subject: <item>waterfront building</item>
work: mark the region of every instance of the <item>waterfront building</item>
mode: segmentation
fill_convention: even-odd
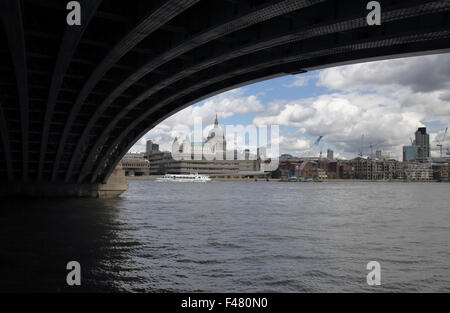
[[[399,162],[395,160],[375,159],[358,157],[352,160],[350,164],[354,165],[355,171],[355,176],[357,179],[372,180],[389,180],[397,178],[397,173]]]
[[[302,172],[299,172],[301,178],[317,178],[318,174],[318,166],[317,162],[313,161],[304,161],[301,163],[306,162],[308,162],[306,164],[301,171]]]
[[[122,167],[125,173],[125,176],[148,176],[150,173],[150,164],[147,158],[146,153],[127,153],[121,161]]]
[[[260,172],[261,167],[261,163],[257,156],[251,154],[249,150],[245,150],[241,153],[235,150],[232,159],[227,159],[227,145],[225,137],[216,116],[214,126],[209,132],[207,137],[204,142],[191,142],[188,136],[183,140],[176,138],[172,144],[172,151],[179,153],[175,159],[171,152],[152,151],[147,155],[150,162],[150,175],[178,174],[188,174],[195,173],[214,176],[214,175],[223,176],[229,175],[234,176],[244,173]]]
[[[321,165],[321,169],[322,168],[326,169],[328,179],[334,179],[343,178],[341,177],[340,176],[340,165],[338,161],[330,161],[324,166]]]
[[[448,163],[438,163],[432,165],[433,174],[433,178],[438,181],[450,182],[450,164]]]
[[[398,178],[403,179],[409,181],[433,181],[433,171],[431,163],[409,162],[403,162],[398,170]]]
[[[359,157],[351,160],[329,160],[317,158],[299,158],[288,155],[282,155],[280,158],[280,169],[282,179],[318,178],[325,179],[325,174],[327,179],[351,179],[372,180],[376,181],[381,180],[386,180],[405,179],[416,181],[429,181],[435,179],[443,181],[448,180],[448,162],[434,163],[431,169],[431,163],[424,163],[415,161],[411,162],[400,162],[394,159],[390,159],[384,156],[380,159],[366,158]],[[307,162],[307,163],[301,171],[302,163]]]
[[[339,176],[336,178],[345,179],[354,179],[356,178],[355,173],[355,168],[353,164],[352,164],[348,161],[341,161],[339,165]]]
[[[327,168],[329,167],[327,162],[317,158],[313,159],[307,158],[296,158],[285,155],[281,157],[279,169],[281,173],[281,178],[285,180],[292,179],[310,178],[315,179],[319,179],[323,180],[328,178]]]
[[[317,170],[317,175],[316,177],[320,180],[324,180],[328,179],[327,171],[325,169],[319,168]]]
[[[330,160],[318,158],[300,158],[285,154],[280,157],[280,165],[279,170],[280,170],[282,179],[299,178],[308,178],[331,179],[336,179],[355,178],[354,167],[349,161],[337,160]],[[302,172],[300,170],[303,162],[308,162],[304,167]]]
[[[150,175],[179,174],[190,174],[195,173],[213,176],[215,175],[219,176],[236,175],[242,172],[255,172],[259,171],[258,162],[255,160],[174,160],[170,152],[159,152],[151,155],[149,160],[151,165],[150,170]]]
[[[301,165],[301,161],[299,158],[295,158],[290,155],[285,154],[280,156],[280,163],[279,168],[281,175],[281,179],[297,178],[298,173]]]
[[[415,145],[412,145],[408,146],[403,146],[403,162],[408,162],[415,161],[418,155],[418,147]]]

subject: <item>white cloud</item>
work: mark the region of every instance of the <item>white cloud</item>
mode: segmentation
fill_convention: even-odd
[[[305,151],[311,151],[312,145],[311,141],[303,138],[298,138],[294,135],[290,134],[291,135],[280,135],[278,145],[279,143],[280,150],[282,153],[286,153],[296,155],[303,156],[305,153]]]
[[[245,96],[243,90],[239,88],[219,95],[206,100],[202,105],[190,106],[182,110],[171,116],[155,127],[134,145],[131,151],[145,151],[145,142],[150,139],[160,144],[160,150],[171,150],[171,144],[175,137],[185,138],[187,134],[193,130],[194,122],[194,118],[201,118],[203,127],[213,124],[217,113],[219,120],[225,119],[235,115],[249,114],[263,111],[264,107],[256,95]]]
[[[317,77],[317,75],[311,74],[307,75],[304,74],[300,75],[296,75],[291,83],[283,85],[285,86],[283,87],[290,88],[299,87],[303,87],[308,86],[310,81],[315,78]]]
[[[372,92],[394,99],[405,111],[419,113],[423,122],[438,120],[444,123],[450,123],[450,54],[443,54],[399,59],[367,63],[331,68],[319,72],[317,85],[344,92]]]
[[[393,148],[404,144],[416,127],[421,126],[420,115],[404,111],[394,99],[376,94],[344,93],[334,93],[313,98],[305,99],[285,103],[278,113],[261,115],[254,118],[254,123],[258,125],[267,123],[298,128],[300,133],[312,137],[323,136],[326,143],[348,153],[358,153],[361,147],[361,137],[363,133],[367,145],[381,142],[386,149],[394,150]],[[398,156],[399,150],[394,152]]]
[[[397,86],[408,87],[414,92],[420,92],[445,91],[450,89],[450,54],[437,55],[423,56],[373,62],[330,68],[319,72],[319,85],[324,86],[330,89],[343,90],[372,90],[381,87],[386,87],[391,88]]]

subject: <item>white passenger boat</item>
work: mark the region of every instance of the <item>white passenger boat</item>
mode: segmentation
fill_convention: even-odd
[[[176,182],[208,182],[212,180],[208,177],[210,176],[195,174],[177,175],[175,174],[167,174],[157,179],[157,181]]]

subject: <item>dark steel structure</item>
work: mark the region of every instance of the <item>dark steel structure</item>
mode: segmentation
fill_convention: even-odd
[[[179,110],[200,100],[234,87],[273,77],[343,64],[419,54],[448,52],[450,47],[450,1],[382,0],[382,25],[370,26],[366,22],[368,1],[358,0],[128,0],[80,0],[82,11],[80,26],[68,26],[66,22],[68,0],[0,0],[0,183],[4,186],[26,186],[106,183],[121,158],[134,143],[155,125]],[[17,193],[27,193],[19,187]]]

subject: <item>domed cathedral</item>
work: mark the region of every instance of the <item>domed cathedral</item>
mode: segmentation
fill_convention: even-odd
[[[166,173],[175,174],[190,174],[195,173],[208,175],[231,176],[238,176],[242,174],[249,175],[248,173],[260,171],[259,160],[250,158],[249,149],[245,150],[245,155],[242,159],[238,158],[237,150],[233,149],[233,155],[227,155],[227,144],[223,130],[219,125],[217,114],[216,116],[213,128],[209,131],[206,139],[195,142],[191,141],[189,135],[184,139],[176,137],[172,144],[172,152],[161,152],[148,154],[149,158],[151,175],[161,175]]]
[[[219,125],[217,114],[216,116],[213,129],[209,130],[208,136],[203,146],[203,157],[208,160],[226,160],[226,140],[222,129]]]
[[[189,138],[188,134],[185,139],[183,141],[179,141],[177,136],[175,138],[172,144],[172,156],[176,159],[191,160],[193,157],[192,153],[193,151],[192,146],[193,148],[193,142],[192,144]]]
[[[181,142],[176,137],[172,145],[172,153],[176,153],[184,160],[226,160],[226,140],[222,129],[219,125],[217,114],[214,123],[214,127],[210,130],[206,139],[204,142],[191,142],[188,135],[185,140]]]

